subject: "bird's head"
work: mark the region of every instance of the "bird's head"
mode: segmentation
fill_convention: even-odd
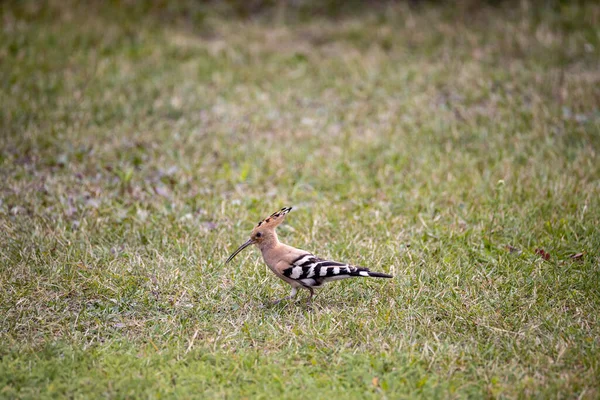
[[[227,263],[243,250],[253,244],[257,244],[261,247],[265,246],[277,241],[277,236],[275,232],[275,228],[282,223],[286,215],[291,211],[292,207],[285,207],[280,210],[272,214],[268,217],[260,221],[252,231],[250,237],[250,239],[243,244],[233,253],[229,257],[226,261]]]

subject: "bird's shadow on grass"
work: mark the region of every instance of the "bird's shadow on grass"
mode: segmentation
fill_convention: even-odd
[[[283,314],[289,312],[295,312],[300,311],[309,313],[330,312],[342,312],[355,311],[358,309],[351,304],[346,304],[335,301],[327,301],[326,297],[320,300],[315,296],[310,303],[305,299],[284,300],[276,304],[270,300],[257,300],[252,302],[252,307],[265,314],[266,315]]]
[[[341,301],[339,294],[333,293],[315,294],[310,303],[308,301],[308,295],[305,296],[299,295],[292,299],[283,299],[277,303],[278,297],[263,297],[262,294],[255,294],[238,305],[234,310],[244,310],[247,312],[258,312],[264,315],[281,315],[285,313],[298,311],[309,312],[348,312],[369,313],[369,309],[373,308],[371,301],[376,295],[368,291],[364,292],[353,292],[348,296],[343,296]],[[350,302],[348,298],[352,299]]]

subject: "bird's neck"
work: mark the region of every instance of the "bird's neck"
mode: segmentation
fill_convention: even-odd
[[[265,252],[273,249],[280,245],[280,243],[278,239],[278,237],[275,231],[273,231],[266,233],[266,234],[262,241],[258,245],[260,249],[263,253]]]

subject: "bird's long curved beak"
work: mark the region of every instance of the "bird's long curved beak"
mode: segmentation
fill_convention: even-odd
[[[230,261],[238,254],[247,247],[253,244],[254,243],[251,238],[248,241],[243,244],[233,253],[232,253],[226,261],[225,263],[227,263]]]

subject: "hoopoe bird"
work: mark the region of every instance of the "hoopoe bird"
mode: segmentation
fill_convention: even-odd
[[[314,295],[314,288],[318,288],[327,282],[356,277],[394,278],[393,276],[383,273],[373,272],[366,268],[338,262],[321,259],[306,251],[279,242],[275,229],[282,223],[286,215],[291,211],[292,207],[285,207],[259,222],[257,226],[251,232],[250,239],[243,244],[229,256],[225,263],[230,262],[236,255],[246,248],[254,244],[258,246],[262,253],[263,258],[268,267],[280,278],[292,286],[292,290],[290,295],[274,302],[274,304],[294,298],[300,288],[306,289],[311,293],[307,304],[310,304]]]

